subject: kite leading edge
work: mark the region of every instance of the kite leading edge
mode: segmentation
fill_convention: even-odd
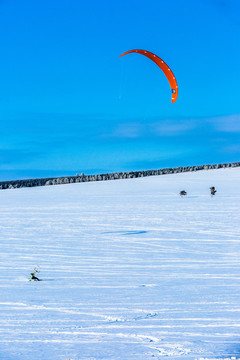
[[[164,73],[168,80],[170,85],[172,94],[172,98],[171,102],[174,103],[176,100],[178,96],[178,88],[176,79],[172,71],[169,67],[161,58],[154,54],[150,52],[145,50],[135,49],[136,50],[131,50],[124,53],[119,56],[121,57],[130,53],[138,53],[143,55],[147,57],[156,63],[161,69]]]

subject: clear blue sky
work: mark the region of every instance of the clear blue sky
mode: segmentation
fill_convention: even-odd
[[[240,161],[240,45],[240,2],[236,0],[136,0],[94,0],[90,1],[72,0],[0,0],[0,120],[1,124],[0,141],[0,179],[63,175],[79,173],[94,173],[148,169],[196,164]],[[172,68],[179,84],[179,96],[176,103],[172,104],[170,87],[164,75],[158,67],[144,56],[133,53],[119,59],[121,53],[136,48],[148,50],[157,54]]]

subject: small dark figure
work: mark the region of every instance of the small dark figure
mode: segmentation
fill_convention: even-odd
[[[29,281],[33,280],[36,281],[40,281],[40,279],[39,278],[35,276],[35,272],[36,273],[40,271],[36,270],[32,273],[31,272],[31,277]]]
[[[213,185],[211,188],[210,186],[211,196],[214,196],[217,191]]]
[[[181,190],[180,193],[180,195],[181,197],[187,195],[187,192],[185,190]]]

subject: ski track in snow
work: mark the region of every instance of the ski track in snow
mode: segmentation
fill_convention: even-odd
[[[240,169],[235,168],[133,179],[0,191],[0,360],[118,360],[205,359],[227,359],[240,357],[240,211]],[[40,266],[42,282],[28,282],[30,273],[36,265]],[[215,186],[217,190],[216,196],[211,199],[209,186]],[[181,199],[179,192],[184,188],[189,195]]]

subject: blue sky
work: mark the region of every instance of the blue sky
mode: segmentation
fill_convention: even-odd
[[[0,180],[17,178],[74,174],[78,172],[91,173],[126,171],[208,163],[240,161],[240,72],[239,68],[240,60],[240,2],[236,0],[173,0],[169,2],[161,0],[130,1],[93,0],[89,2],[78,0],[43,0],[39,1],[25,0],[0,0],[0,120],[1,124],[0,141]],[[164,59],[174,72],[179,86],[179,96],[175,104],[171,104],[171,91],[167,80],[159,68],[144,56],[133,54],[118,58],[124,51],[137,48],[149,50]]]

